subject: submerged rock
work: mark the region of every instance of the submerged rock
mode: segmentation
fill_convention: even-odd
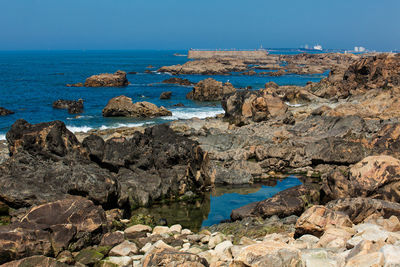
[[[5,116],[9,115],[14,114],[14,112],[5,108],[1,107],[0,108],[0,116]]]
[[[234,93],[236,90],[233,85],[228,82],[224,84],[211,78],[203,80],[198,83],[194,86],[193,90],[187,94],[186,98],[199,101],[215,101],[222,100],[224,96]]]
[[[147,118],[151,118],[163,116],[170,116],[173,114],[162,106],[160,107],[148,102],[142,102],[132,103],[132,99],[128,97],[124,96],[119,96],[111,99],[103,110],[102,113],[104,117],[128,117]]]
[[[84,106],[83,103],[83,99],[75,100],[66,100],[60,99],[54,102],[53,103],[53,108],[60,109],[67,109],[68,111],[68,113],[73,114],[82,113],[83,111]]]
[[[66,87],[83,87],[84,86],[83,83],[77,83],[73,84],[66,84]]]
[[[94,75],[86,79],[84,86],[87,87],[118,87],[127,86],[129,83],[126,77],[126,72],[122,71],[119,70],[113,74],[107,73],[96,75]]]
[[[195,84],[187,79],[184,79],[176,77],[172,77],[172,78],[167,79],[162,82],[164,83],[173,84],[177,84],[185,86],[193,86],[191,85]]]

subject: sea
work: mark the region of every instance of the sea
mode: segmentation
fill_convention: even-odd
[[[95,129],[103,129],[147,125],[183,119],[211,117],[224,112],[219,102],[199,102],[186,99],[185,95],[193,89],[189,86],[185,86],[166,84],[161,82],[173,76],[169,74],[156,72],[160,67],[184,63],[188,60],[186,56],[188,50],[146,50],[102,51],[83,51],[0,51],[0,106],[12,110],[16,114],[0,117],[0,140],[5,139],[5,135],[15,121],[21,118],[31,123],[36,123],[57,120],[63,121],[71,132],[85,132]],[[147,101],[167,108],[172,112],[172,116],[153,119],[115,118],[102,118],[102,110],[112,97],[123,95],[133,98],[133,102]],[[176,76],[196,82],[210,77],[222,82],[231,82],[236,88],[244,88],[250,86],[254,89],[262,88],[266,82],[273,81],[280,85],[304,85],[309,81],[316,82],[328,74],[302,75],[291,74],[279,77],[259,76],[244,76],[237,73],[226,75],[207,76],[203,75],[188,75]],[[66,84],[82,82],[91,75],[103,73],[113,73],[118,70],[138,73],[126,75],[131,85],[124,87],[91,88],[81,87],[67,87]],[[84,113],[77,115],[68,114],[67,110],[53,109],[51,104],[58,99],[76,100],[80,98],[84,100]],[[294,54],[304,52],[297,49],[271,49],[270,54]],[[172,97],[168,100],[160,100],[159,95],[165,91],[172,91]],[[183,103],[185,107],[174,107],[179,103]]]

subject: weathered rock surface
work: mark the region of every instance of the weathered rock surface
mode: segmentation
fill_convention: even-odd
[[[31,256],[33,257],[28,257],[23,259],[9,262],[2,265],[0,265],[2,267],[66,267],[70,266],[70,265],[57,261],[56,259],[43,256]]]
[[[1,107],[0,108],[0,116],[5,116],[9,115],[14,114],[14,112],[5,108]]]
[[[61,200],[40,205],[32,208],[17,222],[12,223],[11,225],[0,228],[0,258],[2,262],[40,254],[41,255],[57,255],[60,251],[68,249],[73,251],[81,249],[86,246],[99,243],[101,236],[106,230],[106,220],[104,210],[100,207],[96,206],[89,200],[79,197]]]
[[[96,75],[90,76],[92,77],[87,78],[84,84],[85,87],[118,87],[127,86],[129,83],[126,77],[126,72],[122,71],[117,71],[113,74],[107,73]]]
[[[165,91],[167,92],[162,92],[160,96],[160,99],[170,99],[172,94],[172,92],[170,91]]]
[[[193,86],[191,85],[195,84],[187,79],[180,78],[176,77],[172,77],[172,78],[167,79],[162,82],[164,83],[173,84],[177,84],[185,86]]]
[[[119,96],[111,99],[109,101],[105,108],[103,109],[102,113],[104,117],[128,117],[147,118],[151,118],[163,116],[170,116],[173,114],[162,106],[158,107],[155,105],[146,101],[142,102],[132,103],[132,99],[128,97],[124,96]]]
[[[53,108],[60,109],[67,109],[68,111],[68,113],[73,114],[81,113],[83,112],[84,104],[82,99],[77,100],[66,100],[60,99],[54,102],[53,103]]]
[[[258,122],[267,120],[272,117],[282,116],[288,111],[287,105],[278,97],[266,90],[262,90],[258,91],[241,91],[226,97],[222,101],[222,106],[225,111],[225,118],[237,125],[247,124],[251,121]]]
[[[208,267],[208,263],[205,259],[198,256],[194,254],[185,252],[180,252],[172,249],[166,248],[159,248],[155,249],[145,256],[142,261],[143,267],[158,266],[169,266],[167,267],[179,266]]]
[[[193,90],[187,94],[186,98],[199,101],[217,101],[223,99],[224,96],[234,93],[236,90],[231,83],[223,83],[210,78],[207,79],[203,80],[198,83],[194,86]]]

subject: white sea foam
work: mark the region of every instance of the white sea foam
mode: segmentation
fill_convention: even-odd
[[[66,125],[67,129],[74,133],[80,132],[84,132],[85,133],[91,130],[97,129],[102,130],[119,128],[124,127],[137,127],[142,126],[146,124],[152,124],[150,123],[114,123],[116,124],[108,125],[103,125],[99,127],[83,126],[76,126]]]
[[[200,109],[196,108],[191,109],[189,108],[185,108],[187,109],[182,109],[172,110],[172,116],[164,117],[164,119],[171,120],[185,119],[198,118],[203,119],[209,117],[214,117],[219,114],[223,114],[224,110],[221,108],[209,110]]]
[[[0,134],[0,140],[6,140],[6,135],[4,134]]]
[[[85,132],[85,133],[93,129],[92,127],[86,126],[70,126],[66,125],[67,129],[74,133],[79,132]]]

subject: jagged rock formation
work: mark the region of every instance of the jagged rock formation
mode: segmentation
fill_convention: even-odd
[[[118,70],[113,74],[107,73],[96,75],[90,76],[92,77],[87,78],[84,84],[85,87],[118,87],[127,86],[129,83],[126,77],[126,72]]]
[[[83,99],[75,100],[66,100],[60,99],[58,100],[53,102],[53,108],[60,109],[67,109],[68,111],[68,113],[73,114],[81,113],[83,112],[84,104]]]
[[[186,98],[199,101],[217,101],[222,100],[224,96],[234,93],[236,90],[231,83],[227,82],[228,83],[223,83],[210,78],[207,79],[203,80],[198,83],[194,86],[193,90],[187,94]]]

